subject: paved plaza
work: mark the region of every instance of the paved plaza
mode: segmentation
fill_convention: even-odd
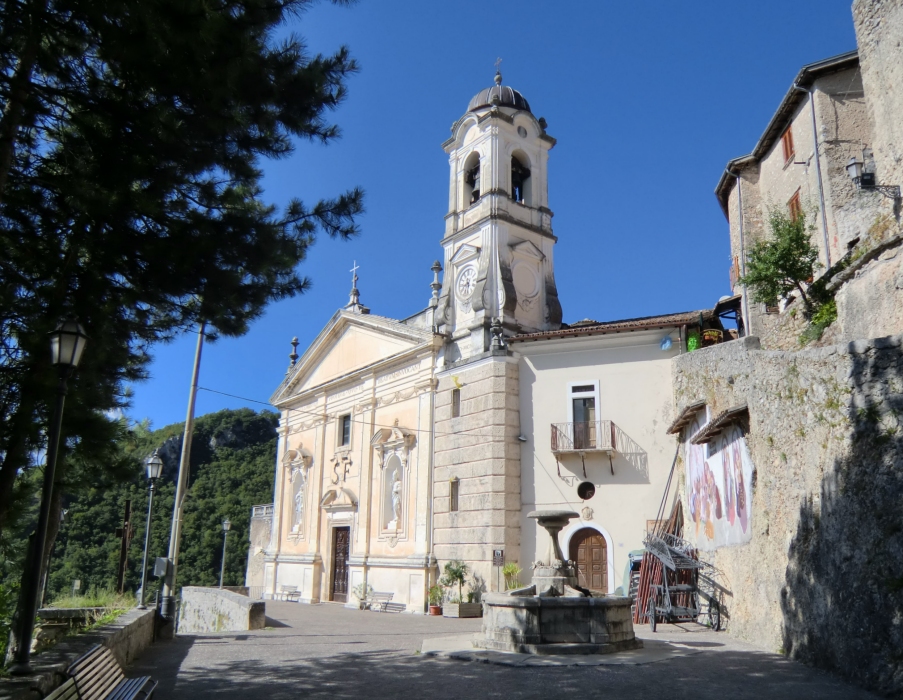
[[[695,625],[661,625],[654,636],[645,625],[637,628],[638,636],[652,641],[643,652],[593,665],[562,665],[530,656],[540,666],[526,665],[524,656],[465,654],[469,660],[457,657],[480,627],[480,619],[455,619],[355,611],[331,604],[311,605],[267,601],[268,629],[253,632],[182,636],[172,642],[157,642],[128,671],[129,675],[150,674],[161,681],[156,696],[170,700],[201,700],[207,697],[272,700],[308,698],[375,698],[440,699],[511,698],[610,697],[622,700],[663,697],[706,700],[779,699],[853,700],[877,697],[823,673]]]

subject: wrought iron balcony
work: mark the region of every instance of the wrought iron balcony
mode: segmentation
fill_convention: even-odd
[[[588,452],[597,451],[610,453],[616,449],[616,427],[612,420],[597,420],[599,421],[559,423],[551,425],[551,449],[554,454]]]

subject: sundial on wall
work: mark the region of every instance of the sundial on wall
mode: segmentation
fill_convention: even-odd
[[[456,291],[459,299],[466,300],[470,298],[474,290],[476,279],[476,271],[474,267],[466,267],[458,275],[456,286]]]

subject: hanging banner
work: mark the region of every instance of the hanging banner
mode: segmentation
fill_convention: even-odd
[[[753,466],[742,430],[738,425],[731,425],[709,443],[696,445],[690,442],[690,438],[698,432],[706,422],[706,411],[700,411],[694,421],[684,431],[686,470],[687,505],[692,525],[688,534],[700,550],[709,551],[725,546],[743,544],[751,540],[750,509]]]

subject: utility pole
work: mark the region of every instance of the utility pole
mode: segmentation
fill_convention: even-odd
[[[190,467],[189,462],[199,373],[206,322],[202,322],[199,329],[184,432],[174,506],[168,555],[167,570],[164,580],[161,608],[161,615],[170,624],[175,621],[174,601],[184,501],[186,497]],[[164,632],[164,637],[169,632]]]
[[[134,531],[130,521],[131,517],[131,500],[126,500],[122,527],[116,529],[116,536],[121,538],[120,554],[117,583],[117,590],[121,595],[124,591],[125,577],[127,562],[128,550]]]

